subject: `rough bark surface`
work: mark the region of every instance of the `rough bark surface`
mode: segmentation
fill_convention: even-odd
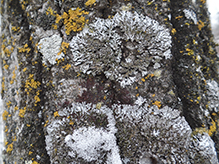
[[[2,83],[2,95],[4,102],[3,118],[5,125],[5,141],[4,160],[5,164],[48,164],[91,163],[134,164],[189,163],[217,164],[219,149],[219,83],[219,59],[216,52],[211,31],[208,12],[206,7],[205,0],[197,0],[195,4],[190,1],[179,0],[62,0],[1,0],[2,25],[1,54],[3,74]]]

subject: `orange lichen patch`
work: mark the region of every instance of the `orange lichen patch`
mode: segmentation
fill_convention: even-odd
[[[57,111],[55,112],[54,113],[54,117],[59,117],[60,115],[59,116],[58,111]]]
[[[200,20],[199,19],[198,26],[199,31],[200,30],[205,26],[204,23],[205,22],[203,22]]]
[[[177,32],[175,28],[174,27],[171,31],[173,35]]]
[[[155,101],[155,102],[151,104],[156,105],[160,110],[161,105],[161,102],[159,101]]]
[[[19,112],[19,117],[24,118],[24,116],[26,112],[26,107],[23,108],[25,109],[20,109]]]
[[[18,48],[19,50],[19,52],[25,52],[29,53],[31,50],[28,46],[27,42],[22,48]]]
[[[85,17],[81,15],[86,15],[90,12],[81,11],[81,9],[79,7],[75,10],[69,9],[68,13],[64,12],[62,16],[61,16],[57,14],[56,15],[56,23],[60,23],[58,22],[62,19],[64,19],[64,23],[67,36],[68,35],[69,35],[71,31],[78,32],[76,31],[81,31],[83,28],[86,22],[87,24],[88,20],[85,20]]]
[[[91,6],[97,1],[95,0],[89,0],[84,4],[87,6]]]
[[[203,4],[206,3],[206,0],[201,0],[201,1]]]
[[[13,143],[12,143],[8,145],[6,150],[8,154],[9,153],[13,150]]]

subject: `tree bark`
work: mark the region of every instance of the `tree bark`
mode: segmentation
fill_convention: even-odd
[[[119,164],[138,163],[142,164],[179,163],[205,163],[214,164],[218,163],[219,139],[218,129],[219,109],[219,61],[213,40],[207,7],[204,0],[191,1],[177,0],[172,1],[168,0],[134,0],[130,1],[116,0],[20,0],[2,0],[1,6],[2,24],[1,54],[3,75],[2,82],[2,95],[4,102],[3,118],[5,126],[5,139],[4,162],[8,164],[17,163],[31,164],[106,163]]]

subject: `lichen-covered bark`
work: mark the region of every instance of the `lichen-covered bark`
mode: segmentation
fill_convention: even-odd
[[[5,108],[3,114],[5,125],[5,143],[4,160],[5,164],[16,163],[34,164],[41,163],[63,164],[72,163],[110,163],[114,164],[131,163],[210,163],[214,164],[218,163],[217,154],[219,150],[218,121],[219,82],[218,75],[218,61],[209,23],[207,9],[204,0],[198,1],[194,5],[191,1],[173,0],[157,0],[153,1],[137,0],[130,1],[118,0],[68,0],[46,1],[34,0],[3,0],[1,5],[2,23],[2,50],[1,55],[3,68],[2,91]]]

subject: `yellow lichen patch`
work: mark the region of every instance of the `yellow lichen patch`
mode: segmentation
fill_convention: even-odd
[[[76,31],[81,31],[83,28],[86,22],[87,24],[88,20],[85,20],[85,17],[81,15],[86,15],[90,12],[81,11],[81,10],[78,6],[78,8],[74,10],[70,9],[69,9],[68,13],[64,12],[62,16],[61,16],[57,14],[56,15],[56,23],[60,23],[58,22],[62,19],[64,19],[65,31],[67,35],[69,35],[71,31],[78,32]]]
[[[194,51],[188,48],[186,50],[188,53],[188,55],[193,55],[194,53]]]
[[[26,107],[23,108],[25,109],[20,109],[19,112],[19,117],[24,118],[25,113],[26,111]]]
[[[200,20],[199,19],[198,25],[198,29],[201,30],[204,26],[204,22],[203,22]]]
[[[8,154],[9,153],[13,150],[13,143],[12,143],[8,145],[6,150]]]
[[[15,32],[20,30],[20,27],[11,26],[13,27],[11,28],[13,32],[14,30]]]
[[[201,1],[203,4],[206,3],[206,0],[201,0]]]
[[[147,79],[150,77],[156,76],[153,74],[149,74],[144,78]]]
[[[5,134],[8,130],[7,126],[5,126],[5,132],[4,130]]]
[[[58,14],[56,14],[56,21],[57,25],[59,22],[62,18],[63,17]]]
[[[69,46],[69,43],[65,42],[62,42],[61,47],[61,51],[65,53],[63,54],[66,54],[66,48],[70,47]]]
[[[40,164],[38,162],[34,161],[33,160],[32,164]]]
[[[35,105],[36,107],[36,103],[40,102],[40,99],[37,94],[34,98],[35,100]]]
[[[33,77],[34,75],[33,74],[29,74],[29,76],[27,80],[26,81],[25,86],[25,90],[27,93],[28,95],[29,93],[29,92],[33,90],[33,89],[37,89],[41,84],[39,81],[35,81]]]
[[[139,93],[137,93],[136,96],[137,98],[139,95]]]
[[[64,66],[61,67],[64,68],[66,70],[67,70],[72,67],[70,66],[72,65],[68,64]]]
[[[141,78],[141,81],[145,82],[145,79],[143,78]]]
[[[8,143],[5,139],[4,141],[4,144],[5,146],[9,144]]]
[[[60,115],[59,116],[58,111],[57,111],[55,112],[54,113],[54,117],[59,117]]]
[[[18,106],[15,106],[14,109],[15,111],[18,110]]]
[[[151,1],[147,1],[147,5],[151,5],[153,2],[154,1],[149,2]]]
[[[28,46],[27,42],[22,48],[18,48],[19,50],[19,52],[25,52],[29,53],[31,50]]]
[[[50,15],[56,16],[56,11],[53,11],[51,7],[49,7],[46,12],[47,15],[51,14]]]
[[[44,127],[46,127],[49,121],[50,120],[47,120],[44,125]]]
[[[27,128],[28,127],[32,126],[30,124],[26,124]]]
[[[216,133],[216,124],[214,120],[212,120],[211,124],[212,124],[209,129],[208,132],[209,136],[212,136],[215,131]]]
[[[24,73],[27,69],[26,66],[23,70]]]
[[[155,102],[151,104],[156,105],[160,110],[161,105],[161,102],[159,101],[155,101]]]
[[[30,155],[34,152],[29,151],[28,155]]]
[[[75,122],[71,121],[70,120],[69,125],[74,125],[74,123]]]
[[[13,73],[12,77],[12,81],[11,79],[10,84],[13,84],[15,79],[16,79],[15,69],[14,71],[13,69],[12,75]]]
[[[171,31],[173,35],[177,32],[175,28],[174,27]]]
[[[4,65],[4,68],[7,69],[8,69],[9,65]]]
[[[84,4],[87,6],[91,6],[97,1],[95,0],[89,0]]]
[[[178,19],[178,20],[182,18],[184,16],[178,16],[174,18],[177,19]]]
[[[12,136],[12,141],[15,141],[13,142],[17,141],[17,139],[15,135],[13,138]]]
[[[8,108],[10,107],[11,103],[11,101],[8,101],[6,104]]]

